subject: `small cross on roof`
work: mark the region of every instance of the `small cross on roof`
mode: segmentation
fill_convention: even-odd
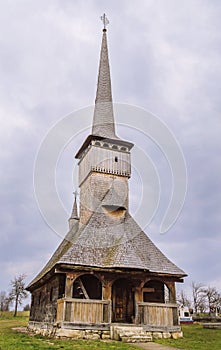
[[[104,27],[103,29],[106,29],[106,27],[109,23],[109,21],[105,13],[100,17],[103,23]]]
[[[77,195],[78,197],[78,192],[75,190],[73,193],[76,199]]]

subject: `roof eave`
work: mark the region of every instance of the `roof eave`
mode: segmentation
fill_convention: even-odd
[[[76,159],[79,159],[82,153],[90,144],[92,140],[106,141],[109,142],[116,144],[122,145],[128,147],[130,151],[130,149],[135,145],[133,143],[120,139],[115,139],[103,137],[91,134],[91,135],[88,136],[81,147],[78,151],[75,156]]]

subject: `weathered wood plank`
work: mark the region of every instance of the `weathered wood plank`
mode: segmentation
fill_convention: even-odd
[[[58,306],[57,321],[63,321],[75,323],[95,324],[110,323],[111,307],[111,302],[102,300],[83,299],[63,298],[58,301]]]
[[[151,303],[147,303],[141,302],[137,304],[137,323],[140,324],[148,325],[153,326],[161,326],[159,327],[166,326],[170,327],[178,324],[177,309],[177,305],[175,304]]]

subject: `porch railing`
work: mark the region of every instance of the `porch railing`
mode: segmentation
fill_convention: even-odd
[[[155,327],[169,327],[178,326],[179,324],[178,313],[178,309],[177,304],[173,304],[167,303],[169,304],[159,303],[138,302],[137,304],[136,313],[136,323],[139,324],[147,325]]]
[[[98,324],[111,323],[111,301],[102,300],[82,299],[67,298],[57,299],[57,321],[60,322],[85,323],[86,324]]]

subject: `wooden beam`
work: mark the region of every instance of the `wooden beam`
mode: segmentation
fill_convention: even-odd
[[[86,290],[81,279],[80,280],[80,276],[78,280],[79,282],[79,284],[86,299],[90,299]]]
[[[143,288],[143,290],[142,288],[143,292],[149,292],[150,293],[155,292],[155,288]]]

